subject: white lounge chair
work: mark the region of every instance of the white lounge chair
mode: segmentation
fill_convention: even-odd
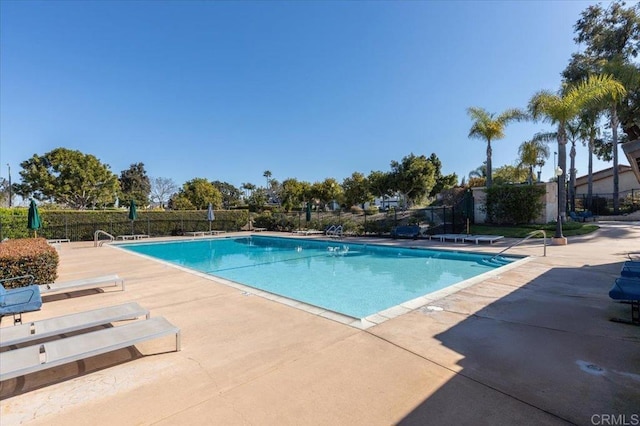
[[[476,246],[480,242],[488,242],[492,244],[496,241],[504,238],[504,236],[490,235],[469,235],[464,238],[465,241],[471,241],[475,242]]]
[[[123,348],[129,347],[141,342],[173,334],[176,336],[176,351],[180,351],[180,329],[171,324],[162,316],[78,335],[18,349],[5,351],[0,353],[0,381],[6,380],[84,359]]]
[[[27,342],[80,330],[85,330],[94,327],[122,320],[133,319],[144,316],[148,319],[150,315],[148,310],[142,307],[137,302],[132,302],[123,304],[41,320],[37,321],[24,323],[11,327],[2,328],[0,335],[0,348]]]
[[[122,291],[125,288],[124,279],[115,274],[116,275],[108,275],[70,281],[45,284],[39,285],[41,295],[56,293],[74,291],[85,289],[99,288],[109,286],[116,286],[120,285]]]
[[[465,238],[469,236],[468,234],[435,234],[430,236],[430,239],[437,239],[441,242],[444,242],[448,240],[452,240],[452,241],[456,242],[459,240],[462,242]]]

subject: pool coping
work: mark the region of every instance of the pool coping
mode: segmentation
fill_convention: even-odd
[[[355,317],[250,286],[220,277],[208,274],[147,255],[122,248],[123,246],[140,245],[147,245],[157,243],[168,243],[186,241],[200,241],[238,238],[242,236],[230,236],[226,235],[209,238],[179,238],[150,242],[121,242],[105,245],[156,262],[241,291],[246,296],[257,296],[291,307],[362,330],[365,330],[412,311],[423,308],[438,310],[442,308],[432,304],[437,301],[476,284],[501,275],[502,273],[518,267],[530,261],[533,257],[513,255],[508,257],[520,258],[510,263],[448,286],[382,310],[362,318]],[[442,248],[434,249],[423,247],[410,246],[405,248],[420,250],[431,250],[480,254],[487,255],[488,253],[482,253],[471,250],[450,250]],[[376,246],[394,248],[383,244],[371,243],[352,242],[348,244],[372,245]],[[270,236],[268,237],[292,240],[299,240],[301,239],[281,236]],[[334,241],[321,239],[307,239],[311,241]]]

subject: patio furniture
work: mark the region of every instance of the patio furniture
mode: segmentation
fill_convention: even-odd
[[[410,238],[417,239],[421,234],[421,230],[420,226],[416,225],[410,225],[408,226],[398,226],[392,229],[391,233],[391,237],[395,239],[396,238]]]
[[[488,242],[491,244],[495,243],[494,242],[504,238],[504,236],[490,235],[469,235],[464,238],[464,241],[471,241],[475,242],[476,246],[480,242]]]
[[[33,279],[31,275],[23,276],[0,280],[0,322],[5,315],[13,315],[14,320],[14,324],[19,324],[22,320],[22,313],[40,310],[42,303],[40,288],[38,285],[30,285],[13,289],[7,289],[1,284],[16,280],[28,278]]]
[[[44,284],[40,285],[40,294],[48,294],[73,291],[84,289],[89,289],[105,287],[110,285],[113,286],[121,285],[121,290],[124,291],[125,286],[124,279],[119,277],[117,274],[109,275],[88,278],[69,281]]]
[[[176,334],[176,351],[180,351],[180,329],[171,324],[162,316],[149,319],[69,337],[12,350],[5,351],[0,353],[0,381],[2,381],[88,358],[134,345],[141,342],[169,335]]]
[[[41,339],[53,336],[56,336],[80,330],[84,330],[122,320],[133,319],[144,316],[148,319],[150,315],[148,310],[142,307],[137,302],[130,302],[124,304],[112,306],[41,320],[3,328],[0,334],[0,348]]]
[[[640,261],[626,261],[623,265],[621,271],[621,276],[624,277],[635,277],[640,278]]]
[[[613,321],[637,325],[640,325],[640,279],[636,278],[621,277],[616,279],[612,287],[609,292],[609,295],[611,299],[630,302],[631,306],[631,312],[632,316],[631,321],[615,318],[611,319]]]

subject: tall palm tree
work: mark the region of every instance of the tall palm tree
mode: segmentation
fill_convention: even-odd
[[[533,139],[522,143],[519,148],[520,163],[528,168],[528,183],[533,185],[533,171],[534,167],[544,165],[546,160],[550,154],[549,148],[546,142],[540,139]]]
[[[487,148],[486,153],[487,157],[486,164],[487,169],[486,180],[486,187],[492,186],[492,161],[491,163],[492,151],[491,142],[505,137],[504,131],[507,124],[513,121],[521,121],[528,117],[526,113],[518,109],[509,109],[496,117],[494,113],[488,113],[485,109],[477,107],[471,107],[466,110],[473,121],[468,137],[482,139],[487,142]]]
[[[584,123],[577,117],[575,117],[567,123],[567,140],[571,143],[570,156],[569,179],[569,185],[568,187],[570,211],[575,211],[575,197],[576,175],[575,163],[576,151],[576,142],[581,139],[584,133],[583,130]]]
[[[608,75],[593,75],[575,85],[565,85],[558,95],[544,90],[535,94],[529,102],[529,109],[534,119],[542,118],[557,125],[558,165],[562,171],[558,179],[558,183],[563,189],[566,185],[566,155],[567,133],[567,123],[579,114],[582,108],[590,103],[604,100],[613,93],[623,93],[625,89],[620,83]],[[566,207],[567,203],[565,191],[559,191],[559,198],[558,203],[562,220],[566,220]]]
[[[268,170],[266,170],[265,172],[264,170],[263,177],[267,178],[266,179],[266,183],[267,183],[266,187],[267,191],[270,187],[270,183],[272,175],[272,172]]]

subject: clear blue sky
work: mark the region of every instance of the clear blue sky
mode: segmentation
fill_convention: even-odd
[[[279,181],[292,177],[313,183],[332,176],[341,181],[355,172],[390,171],[390,163],[411,153],[429,156],[433,151],[443,162],[443,172],[465,176],[485,161],[485,142],[467,137],[471,123],[465,109],[475,105],[497,113],[513,107],[525,108],[532,95],[540,89],[557,90],[571,53],[579,49],[573,40],[573,27],[581,11],[594,2],[578,1],[388,1],[243,1],[239,2],[175,1],[0,1],[0,176],[6,177],[9,162],[14,182],[18,181],[19,162],[61,146],[97,156],[117,174],[133,163],[143,162],[150,177],[170,177],[179,185],[195,177],[226,181],[239,187],[243,182],[264,185],[263,171],[270,170]],[[494,142],[493,168],[516,162],[518,146],[538,131],[554,129],[547,123],[515,123],[508,127],[505,139]],[[586,147],[578,147],[578,175],[587,174]],[[550,179],[553,168],[554,143],[542,179]],[[595,170],[610,166],[596,161]]]

